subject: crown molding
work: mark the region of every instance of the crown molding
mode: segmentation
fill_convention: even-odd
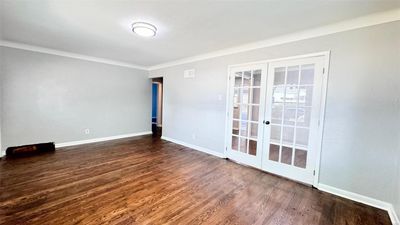
[[[14,42],[2,40],[0,40],[0,46],[1,46],[18,49],[49,54],[54,55],[66,57],[83,60],[101,63],[136,69],[144,70],[148,70],[148,68],[143,66],[128,63],[109,59],[104,58],[100,58],[87,55],[80,54],[64,51],[37,46]]]
[[[318,37],[352,30],[396,21],[400,21],[400,7],[392,10],[371,14],[364,16],[315,28],[289,34],[278,36],[268,39],[237,46],[194,56],[185,58],[147,67],[128,63],[114,60],[96,57],[48,48],[9,41],[0,40],[0,46],[50,54],[89,61],[143,70],[150,71],[203,60],[223,56],[249,51],[274,46],[299,41]]]
[[[366,27],[400,20],[400,7],[392,10],[376,13],[339,22],[315,28],[280,36],[275,37],[268,39],[234,47],[199,55],[185,58],[156,65],[148,68],[150,71],[174,66],[203,60],[223,56],[244,52],[257,49],[279,45],[308,39],[332,34]]]

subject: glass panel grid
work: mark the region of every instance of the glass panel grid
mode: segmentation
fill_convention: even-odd
[[[271,129],[270,146],[275,145],[274,150],[277,155],[271,158],[275,161],[303,168],[307,166],[304,158],[307,154],[310,121],[311,117],[312,95],[313,89],[314,65],[298,65],[300,66],[282,67],[276,68],[274,72],[274,76],[273,92],[271,110]],[[301,152],[301,164],[297,158],[300,154]],[[302,77],[302,72],[306,73],[306,78]],[[276,132],[280,132],[280,138],[278,139]],[[276,150],[279,145],[279,152]],[[272,149],[269,150],[271,155]]]
[[[233,110],[234,112],[232,126],[232,147],[235,146],[238,151],[255,156],[257,152],[258,126],[260,103],[261,73],[261,69],[257,70],[248,70],[235,73],[234,89]]]

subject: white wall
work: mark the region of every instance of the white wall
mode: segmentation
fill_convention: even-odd
[[[141,132],[151,131],[151,84],[147,71],[93,62],[53,55],[3,47],[2,52],[1,83],[3,92],[1,104],[2,134],[3,150],[10,146],[53,141],[59,143]],[[86,128],[90,128],[90,134],[83,133]]]
[[[399,60],[400,22],[393,22],[384,24],[271,47],[244,52],[151,71],[150,76],[164,75],[164,118],[163,135],[167,137],[222,153],[224,149],[226,90],[227,90],[227,65],[292,56],[316,52],[331,50],[331,59],[326,110],[326,117],[323,141],[320,175],[320,183],[392,203],[396,195],[396,165],[395,156],[398,150],[397,135],[399,131],[398,123],[400,111],[398,98],[400,89]],[[183,79],[183,70],[192,68],[196,69],[196,77],[192,79]],[[222,100],[218,99],[219,94],[223,96]]]

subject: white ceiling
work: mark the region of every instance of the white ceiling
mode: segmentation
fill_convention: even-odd
[[[175,60],[278,36],[345,20],[377,12],[384,11],[400,7],[400,1],[354,1],[314,0],[292,1],[285,0],[277,1],[152,1],[145,2],[114,0],[34,0],[0,0],[2,4],[1,11],[1,39],[9,41],[44,47],[64,51],[126,62],[142,66],[151,66]],[[157,36],[150,38],[138,37],[130,31],[130,24],[135,21],[144,21],[149,22],[157,26],[158,30]]]

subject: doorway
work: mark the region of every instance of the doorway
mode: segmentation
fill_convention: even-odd
[[[266,171],[311,185],[315,183],[316,172],[318,172],[319,158],[322,136],[322,128],[321,121],[323,117],[324,109],[327,77],[325,75],[325,69],[329,55],[317,55],[311,56],[295,57],[288,59],[266,61],[260,63],[232,66],[229,70],[229,81],[227,138],[226,151],[227,157],[244,164],[252,166]]]
[[[152,130],[153,136],[156,136],[161,137],[162,133],[162,126],[163,106],[163,79],[162,77],[160,78],[152,78],[152,117],[151,115]]]

